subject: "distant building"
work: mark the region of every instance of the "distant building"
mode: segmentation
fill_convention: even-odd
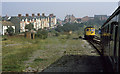
[[[94,18],[98,18],[100,20],[107,20],[108,16],[106,15],[94,15]]]
[[[82,18],[81,19],[82,22],[86,22],[92,19],[93,19],[95,18],[91,17],[86,16]]]
[[[14,30],[14,34],[15,32],[15,25],[12,23],[8,21],[2,21],[2,35],[5,35],[7,33],[7,29],[11,26]]]
[[[63,21],[59,19],[57,19],[57,27],[58,25],[63,26]]]
[[[81,23],[81,18],[76,18],[74,22],[77,23]]]
[[[56,26],[57,21],[56,16],[55,16],[52,14],[51,14],[48,16],[49,20],[49,27],[51,28],[55,28]]]
[[[14,24],[16,29],[15,28],[15,33],[20,33],[20,21],[21,21],[17,16],[13,16],[8,20]]]
[[[66,15],[66,16],[64,20],[65,23],[74,23],[75,19],[76,19],[74,15]]]

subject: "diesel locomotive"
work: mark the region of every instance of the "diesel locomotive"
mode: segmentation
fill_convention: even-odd
[[[86,27],[84,30],[84,38],[87,39],[93,39],[95,36],[95,28],[93,27]]]

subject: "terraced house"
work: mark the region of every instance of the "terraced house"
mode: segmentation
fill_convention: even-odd
[[[18,14],[18,18],[20,19],[20,32],[25,32],[25,26],[31,23],[33,24],[35,30],[36,29],[37,30],[41,28],[42,29],[47,28],[45,29],[55,28],[56,26],[56,16],[55,16],[52,14],[48,15],[50,16],[45,16],[45,15],[43,12],[41,17],[39,12],[36,17],[33,13],[32,16],[29,16],[29,14],[26,14],[26,16],[21,16],[21,14]]]
[[[16,30],[17,33],[21,32],[25,32],[26,31],[25,26],[30,24],[31,22],[33,24],[34,28],[34,29],[38,30],[39,29],[45,29],[43,28],[47,29],[54,28],[56,27],[57,19],[56,21],[56,16],[52,14],[49,14],[49,16],[45,16],[45,15],[43,12],[41,16],[39,12],[37,15],[33,14],[30,16],[28,15],[30,14],[25,14],[27,15],[23,16],[20,14],[18,14],[18,16],[7,17],[10,18],[6,20],[6,17],[3,17],[3,20],[10,21],[15,24]]]

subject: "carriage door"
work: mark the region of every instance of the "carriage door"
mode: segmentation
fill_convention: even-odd
[[[113,27],[113,36],[112,34],[113,38],[113,44],[110,46],[112,46],[112,50],[114,50],[110,52],[113,54],[112,57],[112,61],[114,68],[113,66],[114,70],[117,70],[118,62],[118,60],[117,62],[118,58],[117,55],[118,57],[117,52],[118,52],[117,48],[117,44],[118,32],[118,24],[119,23],[116,22],[112,23]]]

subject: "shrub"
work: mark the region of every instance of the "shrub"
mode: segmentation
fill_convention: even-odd
[[[33,29],[36,30],[33,28],[34,26],[31,22],[29,25],[28,23],[25,27],[26,30],[27,28],[29,32],[32,28]]]
[[[37,32],[36,36],[42,39],[46,39],[48,36],[48,31],[43,29],[44,30],[40,29],[37,31]]]
[[[57,32],[56,31],[55,36],[59,37],[57,36],[59,36],[61,35]]]

